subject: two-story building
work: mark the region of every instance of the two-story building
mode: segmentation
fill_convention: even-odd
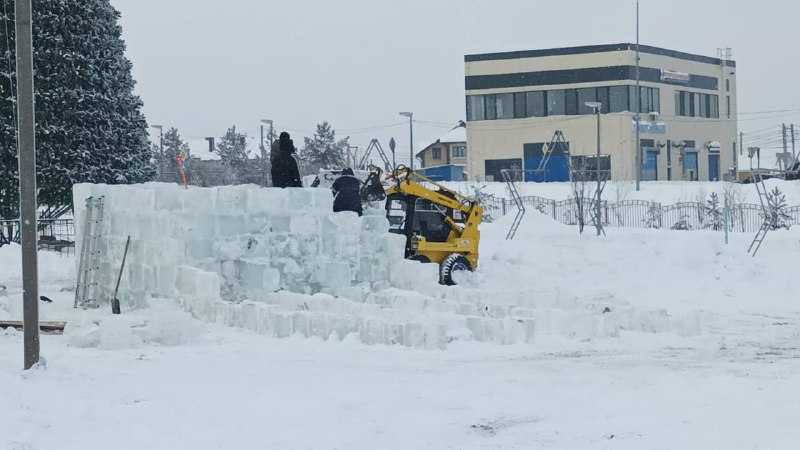
[[[421,168],[417,171],[435,181],[463,181],[467,162],[466,124],[460,120],[458,125],[443,136],[428,145],[415,155],[421,163]]]
[[[737,147],[736,103],[736,65],[729,55],[714,58],[647,46],[639,46],[640,64],[639,70],[640,95],[636,95],[636,45],[625,43],[553,49],[465,55],[467,170],[470,178],[501,180],[501,169],[525,169],[527,181],[565,181],[569,179],[568,156],[592,158],[596,151],[597,127],[594,111],[587,103],[601,103],[600,131],[601,165],[609,164],[613,180],[634,180],[636,176],[636,149],[641,148],[641,180],[719,180],[735,176]],[[548,145],[557,130],[563,132],[566,148],[549,149]],[[536,173],[544,154],[553,151],[544,173]],[[636,111],[639,115],[640,143],[636,142]]]

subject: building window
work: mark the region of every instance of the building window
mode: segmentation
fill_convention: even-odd
[[[676,91],[676,116],[711,118],[719,118],[719,114],[718,95],[699,93],[694,93],[683,91]]]
[[[525,114],[527,113],[526,108],[526,93],[514,93],[514,118],[522,118],[529,117]]]
[[[596,94],[597,102],[601,103],[601,113],[609,113],[610,109],[609,87],[600,87],[596,89]]]
[[[432,148],[432,159],[437,160],[441,160],[441,148],[437,147],[433,147],[435,148]]]
[[[536,92],[529,92],[525,93],[526,99],[526,117],[545,117],[546,115],[545,103],[546,91],[538,91]]]
[[[497,105],[496,109],[497,113],[497,119],[502,120],[514,119],[514,95],[510,93],[505,94],[497,94],[496,97]]]
[[[467,116],[469,121],[478,121],[485,120],[484,96],[480,95],[474,95],[470,96],[467,96]]]
[[[566,115],[565,90],[552,90],[547,92],[547,101],[548,105],[547,116]]]
[[[660,88],[648,88],[650,97],[651,112],[655,112],[660,113]]]
[[[725,80],[726,84],[726,92],[729,92],[730,90],[730,79],[727,79]]]
[[[565,92],[565,97],[566,115],[578,115],[578,97],[576,89],[566,89]]]
[[[640,87],[641,89],[640,97],[641,101],[641,112],[646,114],[654,111],[652,105],[652,95],[650,89],[645,87]]]
[[[466,158],[466,146],[454,146],[452,150],[452,157],[455,158]]]
[[[713,118],[719,118],[719,96],[717,95],[713,95],[713,93],[710,97],[710,109],[711,109],[710,113],[710,117]]]
[[[705,118],[711,117],[710,116],[708,109],[708,95],[706,94],[700,94],[699,97],[699,109],[700,113],[699,116]]]
[[[597,88],[583,88],[577,90],[578,114],[583,115],[593,114],[594,113],[593,109],[585,105],[586,102],[597,102]]]
[[[607,111],[614,113],[629,111],[629,92],[627,86],[614,86],[609,88],[610,96],[610,107]]]
[[[588,102],[600,102],[602,113],[616,113],[636,110],[636,90],[634,86],[618,86],[509,93],[478,95],[467,96],[467,121],[494,120],[506,120],[530,117],[540,117],[566,115],[588,115],[595,112],[584,104]],[[660,92],[659,88],[641,87],[640,106],[641,113],[660,112]],[[694,111],[694,103],[700,99],[692,93],[678,91],[676,95],[676,111],[678,115],[698,114],[701,108],[699,104]],[[684,108],[682,113],[680,107]]]
[[[684,111],[684,115],[689,117],[693,117],[692,104],[692,96],[690,92],[682,92],[682,100]]]
[[[638,111],[644,114],[648,114],[654,112],[660,112],[660,89],[640,86],[639,105]],[[637,99],[636,96],[636,86],[630,86],[628,87],[630,99],[631,111],[635,112],[637,111],[636,104]]]
[[[485,116],[486,120],[497,120],[497,102],[496,95],[492,94],[485,96]]]
[[[731,116],[731,105],[730,96],[726,96],[726,104],[727,118],[730,118]]]

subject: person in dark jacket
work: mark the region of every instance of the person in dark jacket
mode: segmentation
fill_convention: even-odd
[[[295,159],[292,155],[296,150],[288,133],[281,132],[277,145],[273,144],[272,149],[271,161],[272,165],[271,171],[273,186],[282,188],[291,187],[302,187],[302,183],[300,177],[297,163]],[[277,152],[275,151],[277,146]]]
[[[354,171],[350,168],[345,168],[339,178],[335,180],[332,186],[333,195],[334,195],[333,212],[349,211],[356,212],[360,217],[363,213],[360,193],[361,183],[359,179],[354,176]]]

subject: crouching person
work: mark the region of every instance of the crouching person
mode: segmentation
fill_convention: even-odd
[[[356,212],[360,217],[363,213],[363,209],[360,196],[361,182],[354,175],[352,168],[346,168],[342,171],[342,175],[333,183],[332,188],[334,198],[333,207],[334,212],[349,211]]]

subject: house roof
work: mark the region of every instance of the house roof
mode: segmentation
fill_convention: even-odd
[[[425,150],[436,144],[466,143],[467,138],[466,135],[466,125],[462,120],[457,125],[447,133],[436,140],[424,146],[422,150],[415,155],[419,158]]]

